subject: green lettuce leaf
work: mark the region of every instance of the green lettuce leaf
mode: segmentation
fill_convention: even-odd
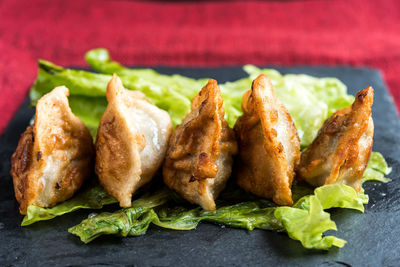
[[[260,229],[269,230],[283,230],[282,226],[279,221],[275,218],[274,213],[274,207],[262,208],[259,202],[245,202],[219,208],[215,211],[205,211],[203,210],[200,214],[200,218],[206,221],[220,224],[232,227],[243,228],[248,230],[252,230],[256,228]]]
[[[305,248],[322,249],[328,249],[332,246],[341,247],[347,242],[334,236],[322,236],[326,230],[337,230],[335,222],[330,219],[330,214],[323,210],[339,207],[364,211],[364,205],[369,201],[363,193],[357,194],[354,189],[343,184],[321,186],[315,190],[313,195],[304,196],[292,207],[277,207],[270,202],[261,200],[243,202],[232,205],[220,206],[214,211],[206,211],[198,207],[192,209],[179,206],[165,205],[167,201],[174,197],[165,190],[135,200],[132,207],[111,213],[106,212],[84,220],[79,224],[70,228],[69,232],[79,237],[85,244],[102,235],[135,236],[144,234],[151,223],[160,227],[177,230],[190,230],[196,228],[201,221],[205,221],[248,230],[259,229],[281,231],[286,231],[290,237],[301,242]],[[309,190],[300,189],[297,191],[305,193]]]
[[[89,129],[93,137],[95,137],[100,119],[107,105],[105,94],[107,84],[112,77],[109,75],[98,74],[80,70],[66,69],[44,60],[39,60],[38,63],[39,70],[38,75],[30,91],[31,104],[35,105],[38,99],[56,87],[64,85],[70,90],[69,104],[73,113],[82,119]]]
[[[354,97],[347,94],[347,87],[341,81],[336,78],[318,78],[302,74],[291,74],[281,75],[278,71],[271,69],[260,69],[251,65],[245,65],[244,70],[251,76],[249,77],[250,85],[252,80],[262,73],[267,75],[271,79],[277,98],[285,105],[292,117],[297,129],[301,142],[302,147],[308,146],[314,139],[323,123],[332,113],[341,108],[349,106],[353,102]]]
[[[321,249],[326,250],[334,246],[343,247],[347,241],[333,236],[323,236],[324,232],[330,230],[337,230],[335,222],[330,219],[330,214],[324,210],[338,207],[342,208],[355,209],[363,212],[364,208],[363,204],[367,204],[368,200],[363,193],[357,194],[353,188],[343,184],[335,184],[333,185],[327,185],[316,188],[313,195],[309,195],[302,198],[291,207],[280,207],[276,208],[274,215],[284,226],[288,234],[292,239],[300,241],[305,248],[314,249]]]
[[[91,132],[95,132],[102,114],[106,107],[107,103],[105,97],[106,87],[112,76],[111,75],[94,73],[82,70],[66,69],[44,60],[38,60],[39,70],[38,76],[30,92],[31,102],[33,106],[39,98],[45,94],[51,91],[54,87],[64,85],[70,90],[70,99],[72,112],[80,117],[88,126],[91,130]],[[179,93],[172,87],[168,87],[168,84],[160,85],[160,77],[153,77],[153,80],[146,80],[142,77],[131,75],[119,75],[125,87],[132,90],[138,90],[144,93],[150,102],[163,109],[169,112],[172,121],[174,125],[179,124],[190,108],[191,100],[183,94]],[[199,86],[192,89],[194,95],[201,88],[200,81]]]
[[[315,189],[314,193],[316,197],[320,202],[323,209],[338,208],[343,208],[359,210],[360,212],[364,212],[364,204],[368,204],[369,199],[367,195],[365,195],[363,191],[358,193],[351,187],[344,184],[333,184],[319,187]]]
[[[287,207],[280,207],[275,210],[275,216],[284,226],[290,238],[300,241],[305,248],[314,249],[328,249],[333,246],[342,247],[345,245],[346,241],[334,236],[322,236],[322,233],[328,230],[337,230],[335,222],[330,219],[330,214],[324,211],[320,202],[315,196],[308,196],[308,202],[309,210],[303,209]]]
[[[139,77],[146,81],[150,81],[159,88],[157,91],[162,92],[165,87],[165,95],[169,95],[174,92],[184,97],[190,102],[192,99],[207,82],[208,78],[198,80],[175,74],[173,75],[166,75],[160,74],[151,69],[137,69],[127,68],[114,61],[112,61],[108,52],[106,49],[99,48],[88,51],[86,54],[85,59],[94,70],[104,74],[110,74],[117,73],[122,80],[128,80],[134,77]],[[241,101],[243,93],[251,87],[251,80],[246,78],[235,82],[231,82],[221,85],[221,90],[224,100],[224,106],[226,113],[226,119],[232,128],[236,120],[241,114]],[[170,113],[171,117],[175,117],[173,112],[171,112],[170,104],[175,107],[176,103],[171,100],[171,103],[160,94],[151,96],[162,101],[159,102],[152,101],[161,108],[165,109]],[[174,125],[178,124],[186,113],[190,110],[190,105],[184,105],[174,120]],[[149,97],[150,92],[141,90]]]
[[[69,98],[69,104],[73,113],[81,119],[85,124],[88,128],[95,141],[99,122],[107,106],[107,102],[105,97],[89,97],[85,96],[71,95]]]
[[[95,70],[104,74],[111,74],[115,73],[123,79],[128,79],[139,77],[146,81],[151,81],[152,83],[160,88],[165,88],[170,89],[184,96],[190,100],[194,97],[203,86],[208,82],[208,78],[199,79],[195,79],[176,74],[168,75],[160,74],[152,69],[144,68],[127,68],[114,61],[112,61],[108,52],[106,49],[99,48],[91,50],[86,53],[85,58],[89,65]]]
[[[131,236],[136,236],[144,234],[151,223],[164,228],[176,230],[192,230],[202,221],[206,221],[229,226],[251,230],[256,228],[268,230],[283,230],[281,223],[274,216],[274,208],[271,207],[263,208],[261,204],[256,202],[245,202],[219,208],[215,211],[207,211],[203,210],[199,207],[193,209],[182,207],[169,208],[168,206],[164,205],[170,196],[167,194],[160,198],[160,193],[156,193],[146,197],[141,198],[133,202],[131,208],[124,209],[111,213],[105,212],[93,217],[84,220],[79,224],[70,228],[69,232],[80,237],[82,242],[87,243],[102,235]],[[152,205],[147,204],[154,198],[162,199],[162,201],[156,202]]]
[[[193,79],[178,74],[170,75],[163,75],[151,69],[135,69],[127,68],[114,61],[111,61],[110,55],[106,49],[99,48],[91,50],[85,56],[86,60],[93,69],[104,74],[111,74],[116,73],[121,79],[126,87],[133,90],[139,90],[146,94],[150,101],[159,107],[169,112],[174,125],[179,124],[190,108],[192,98],[196,95],[201,88],[208,82],[208,79]]]
[[[378,152],[372,152],[371,155],[369,162],[363,176],[362,182],[371,181],[386,182],[390,181],[390,178],[386,178],[385,175],[387,175],[391,172],[391,168],[389,168],[383,156]]]
[[[71,95],[87,96],[94,97],[105,96],[106,87],[112,76],[84,71],[64,68],[45,60],[38,60],[38,64],[39,70],[38,75],[30,92],[30,97],[33,105],[44,94],[48,93],[57,86],[65,85],[69,90]]]
[[[80,192],[74,197],[59,204],[54,207],[50,208],[43,208],[32,205],[28,206],[27,213],[23,220],[21,224],[22,226],[26,226],[42,220],[48,220],[53,218],[67,213],[72,212],[78,209],[101,209],[105,205],[112,204],[117,202],[113,197],[109,196],[105,190],[99,185],[90,185]]]
[[[77,96],[75,99],[71,98],[72,111],[86,122],[93,133],[96,129],[96,126],[106,106],[105,95],[106,86],[113,73],[117,73],[121,79],[125,87],[129,89],[142,91],[151,102],[169,113],[174,126],[179,124],[190,108],[191,100],[206,83],[208,79],[194,79],[178,75],[164,75],[150,69],[133,69],[127,68],[112,60],[107,50],[103,49],[93,49],[86,54],[86,61],[95,69],[103,74],[98,74],[80,70],[67,69],[43,60],[39,60],[39,73],[30,94],[33,103],[44,94],[52,90],[55,86],[64,85],[69,88],[72,96]],[[325,119],[337,109],[350,105],[354,98],[347,94],[347,87],[336,78],[317,78],[306,75],[291,74],[281,75],[278,71],[270,69],[260,69],[252,65],[248,65],[243,68],[250,76],[237,81],[221,84],[221,90],[224,101],[224,106],[228,123],[232,127],[242,113],[241,108],[242,95],[246,90],[250,89],[252,80],[261,73],[268,75],[274,84],[276,95],[288,109],[296,125],[301,141],[302,148],[306,146],[312,142]],[[87,111],[93,108],[94,113],[91,117]],[[90,103],[90,98],[95,99],[94,103]]]
[[[241,113],[241,105],[243,93],[251,87],[252,80],[262,73],[266,74],[271,80],[275,88],[276,95],[288,109],[296,125],[301,141],[303,147],[309,145],[316,136],[325,119],[338,109],[349,106],[355,98],[347,94],[347,88],[342,82],[335,78],[318,78],[306,75],[291,74],[281,75],[278,71],[271,69],[260,69],[251,65],[245,65],[244,70],[249,74],[249,78],[244,78],[234,82],[228,82],[221,85],[221,90],[224,101],[224,106],[228,123],[232,127]],[[124,67],[117,62],[111,60],[109,53],[106,49],[99,48],[91,50],[86,54],[86,61],[90,64],[92,68],[104,74],[108,74],[117,73],[123,81],[128,80],[132,77],[139,77],[146,81],[150,81],[160,88],[167,87],[167,95],[171,92],[176,93],[186,98],[190,101],[196,94],[206,83],[208,79],[201,79],[197,80],[179,75],[162,75],[150,69],[132,69]],[[161,103],[157,103],[153,100],[153,102],[158,106],[165,109],[171,114],[170,107],[167,100],[162,100],[164,107]],[[182,107],[182,112],[177,112],[184,115],[188,112],[190,105]],[[172,120],[175,124],[180,122],[182,116]],[[153,99],[161,96],[159,95],[154,95]],[[152,92],[144,91],[146,95]]]
[[[151,195],[146,195],[132,202],[132,207],[111,213],[105,212],[90,218],[83,220],[80,224],[70,228],[68,231],[71,233],[79,236],[83,242],[87,243],[100,236],[106,234],[111,234],[121,236],[126,236],[129,234],[137,236],[145,233],[153,217],[150,210],[165,203],[170,198],[170,192],[165,189],[157,192]]]

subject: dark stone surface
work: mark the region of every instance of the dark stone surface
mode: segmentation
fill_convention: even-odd
[[[371,199],[364,214],[349,210],[334,210],[332,215],[338,226],[337,236],[349,241],[344,248],[327,251],[312,251],[302,248],[299,242],[291,240],[286,234],[260,230],[248,231],[237,229],[225,228],[215,225],[203,223],[194,231],[172,231],[151,227],[145,236],[128,238],[102,237],[87,245],[81,243],[78,238],[69,234],[67,229],[84,219],[91,211],[80,211],[27,227],[19,227],[22,217],[18,212],[18,206],[15,200],[11,178],[9,174],[11,153],[15,150],[19,136],[28,124],[33,112],[25,102],[9,125],[0,140],[0,265],[56,266],[77,265],[141,265],[150,266],[184,265],[197,266],[236,265],[321,266],[400,266],[400,181],[399,177],[400,171],[400,124],[396,109],[379,72],[373,69],[342,67],[283,67],[277,69],[285,73],[305,73],[321,77],[328,76],[338,77],[347,85],[351,94],[371,84],[375,90],[375,100],[373,114],[375,125],[374,150],[382,153],[393,168],[392,173],[388,176],[394,180],[386,184],[369,183],[364,186]],[[157,69],[166,74],[178,73],[194,77],[212,77],[222,82],[246,76],[240,67],[218,68],[162,68]]]

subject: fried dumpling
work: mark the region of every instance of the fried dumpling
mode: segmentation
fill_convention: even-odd
[[[319,186],[326,184],[341,183],[351,186],[358,192],[361,190],[361,181],[363,173],[368,163],[373,143],[374,124],[371,115],[371,108],[373,101],[374,91],[372,87],[367,88],[358,92],[352,106],[339,110],[328,118],[320,130],[318,135],[311,145],[302,154],[298,174],[299,178],[303,179],[312,185]]]
[[[164,182],[170,187],[191,203],[199,204],[204,210],[216,210],[215,200],[220,192],[224,188],[232,170],[233,158],[232,156],[237,153],[237,145],[233,131],[228,125],[224,118],[223,100],[222,99],[220,89],[216,81],[211,79],[208,83],[192,101],[191,111],[187,114],[180,125],[176,127],[171,137],[167,154],[163,169]]]
[[[237,174],[237,183],[243,189],[261,197],[272,198],[274,202],[280,205],[293,205],[291,187],[294,176],[294,171],[298,164],[300,156],[300,143],[295,126],[290,115],[286,109],[275,96],[271,82],[265,75],[260,75],[253,81],[252,88],[244,94],[242,105],[243,114],[237,121],[234,128],[239,144],[239,158]]]
[[[131,207],[131,202],[132,194],[139,188],[150,181],[162,163],[167,149],[168,141],[172,131],[172,126],[169,114],[148,102],[143,93],[136,91],[131,91],[124,88],[120,79],[115,74],[107,86],[106,96],[108,101],[108,105],[102,117],[99,125],[96,143],[96,160],[95,169],[100,182],[110,195],[116,198],[119,202],[121,207]]]
[[[71,197],[81,186],[84,180],[91,175],[94,152],[93,141],[88,129],[80,119],[71,112],[68,100],[69,92],[66,87],[62,86],[56,88],[41,98],[37,103],[34,124],[28,127],[21,137],[16,150],[12,156],[10,172],[13,178],[16,199],[20,204],[20,214],[26,214],[28,205],[34,205],[42,207],[51,207]]]

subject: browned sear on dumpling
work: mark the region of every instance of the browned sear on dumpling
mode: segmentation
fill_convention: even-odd
[[[80,119],[72,113],[68,101],[69,90],[62,85],[42,97],[37,103],[34,124],[28,127],[21,137],[16,150],[12,156],[10,172],[13,178],[16,199],[20,204],[20,214],[26,214],[28,205],[34,205],[42,207],[51,207],[71,197],[81,186],[83,182],[92,172],[92,161],[94,154],[93,141],[88,129]]]
[[[373,101],[374,91],[372,87],[368,87],[358,92],[352,106],[339,110],[332,115],[327,119],[313,142],[301,156],[301,161],[298,172],[299,178],[305,180],[313,186],[319,186],[327,184],[342,183],[351,186],[358,192],[361,190],[361,181],[363,173],[368,163],[373,143],[374,124],[371,115],[371,108]]]
[[[163,174],[164,180],[168,187],[176,191],[184,198],[193,203],[198,204],[206,210],[216,210],[215,200],[220,192],[225,186],[227,181],[230,176],[232,168],[233,160],[232,156],[237,153],[237,145],[233,131],[228,125],[224,118],[223,100],[222,99],[220,89],[216,81],[211,79],[208,83],[193,100],[191,110],[185,117],[180,125],[175,128],[170,140],[167,155],[163,169]]]
[[[244,94],[242,105],[243,114],[237,121],[234,128],[239,142],[239,155],[237,175],[237,182],[240,187],[258,196],[268,198],[272,198],[274,202],[280,205],[293,205],[291,188],[294,175],[294,171],[298,164],[300,157],[300,143],[295,126],[290,115],[286,109],[275,96],[271,82],[265,75],[260,75],[253,81],[252,88]]]

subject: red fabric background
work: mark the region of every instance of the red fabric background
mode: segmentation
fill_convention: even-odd
[[[23,1],[1,0],[0,8],[0,133],[24,98],[37,73],[36,59],[41,58],[66,66],[86,66],[82,56],[87,50],[97,47],[104,47],[109,49],[113,58],[129,65],[182,65],[201,66],[234,65],[247,63],[291,65],[295,64],[368,66],[381,69],[398,106],[400,106],[400,76],[398,72],[400,65],[400,0],[384,1],[342,0],[329,1],[317,0],[295,1],[201,1],[194,2],[178,1],[76,1],[55,0],[51,1]]]

